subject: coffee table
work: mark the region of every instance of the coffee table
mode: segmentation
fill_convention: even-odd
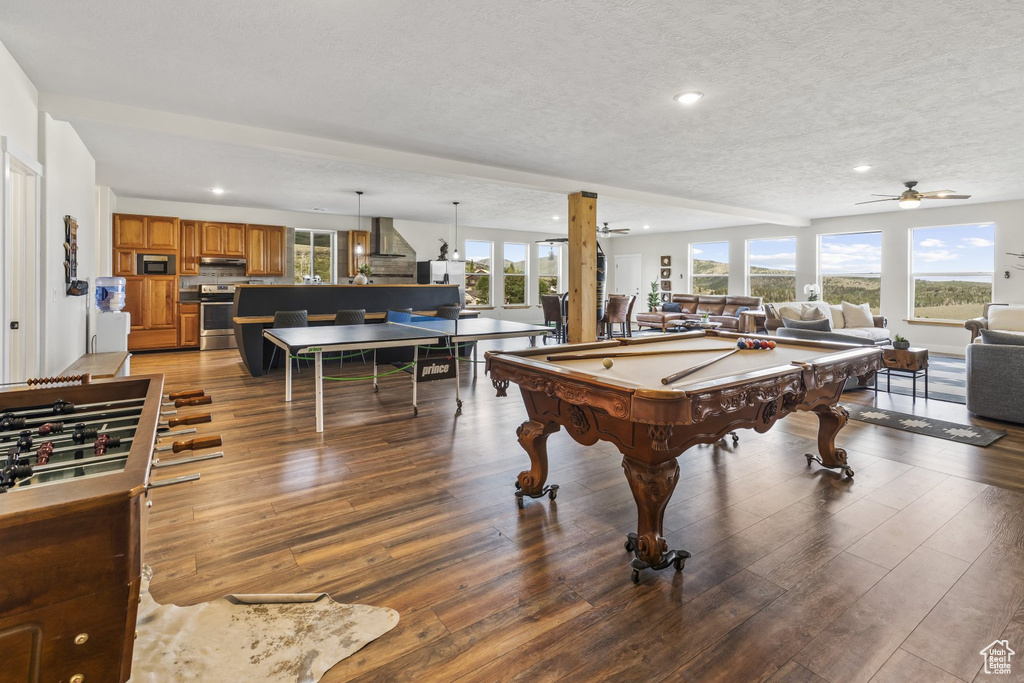
[[[722,323],[718,322],[704,322],[700,320],[682,319],[674,320],[668,322],[669,325],[676,328],[695,329],[716,329],[722,326]]]
[[[928,398],[928,348],[911,347],[906,349],[898,349],[892,346],[882,346],[882,360],[883,366],[876,375],[874,391],[878,392],[878,376],[884,372],[887,378],[887,392],[891,392],[891,373],[895,371],[899,374],[908,375],[913,378],[912,389],[913,400],[916,400],[917,381],[918,377],[923,376],[924,382],[924,398]]]

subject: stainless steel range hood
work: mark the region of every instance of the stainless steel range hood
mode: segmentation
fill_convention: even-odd
[[[387,217],[373,217],[372,221],[371,244],[373,250],[370,254],[371,257],[380,258],[405,258],[406,254],[393,253],[395,247],[401,239],[394,227],[394,219]]]

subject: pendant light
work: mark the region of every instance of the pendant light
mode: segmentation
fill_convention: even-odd
[[[454,200],[453,204],[455,207],[455,245],[453,253],[453,260],[457,261],[460,259],[458,247],[458,206],[460,202]]]
[[[362,191],[356,191],[358,204],[357,230],[361,230],[361,197],[363,193]],[[362,243],[357,241],[355,247],[354,251],[357,256],[361,256],[363,253],[363,248]]]

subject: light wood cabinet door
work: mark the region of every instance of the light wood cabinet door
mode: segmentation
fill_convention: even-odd
[[[200,342],[199,329],[199,305],[195,303],[180,303],[179,324],[179,347],[198,347]]]
[[[266,258],[266,270],[265,274],[269,276],[284,276],[285,272],[285,254],[286,228],[279,226],[270,226],[266,228],[265,244]]]
[[[145,217],[136,215],[114,214],[114,225],[113,246],[120,249],[131,248],[147,248]]]
[[[369,252],[370,234],[366,231],[349,231],[347,234],[347,276],[352,277],[358,273],[358,268],[364,264],[369,262]]]
[[[225,256],[225,228],[223,224],[219,223],[207,223],[203,222],[201,229],[201,246],[200,251],[202,256]]]
[[[246,226],[246,248],[245,252],[246,264],[246,275],[267,275],[266,252],[266,240],[267,230],[262,226]]]
[[[200,253],[199,223],[195,221],[181,221],[180,226],[181,241],[180,248],[181,257],[179,267],[179,275],[199,275]]]
[[[177,317],[175,306],[177,279],[172,276],[145,276],[144,281],[144,296],[143,323],[144,328],[148,330],[161,329],[177,329]]]
[[[177,218],[159,217],[150,216],[145,218],[147,248],[158,250],[165,250],[178,251],[179,222]]]
[[[131,276],[133,277],[126,277],[125,306],[124,310],[130,314],[131,331],[135,331],[144,329],[143,311],[144,309],[144,294],[143,277]]]
[[[113,263],[114,276],[134,276],[136,263],[135,252],[131,250],[114,249],[114,265]]]
[[[242,258],[245,257],[245,241],[246,237],[244,224],[224,224],[224,231],[223,252],[225,256]]]

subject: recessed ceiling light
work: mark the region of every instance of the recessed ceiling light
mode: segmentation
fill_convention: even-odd
[[[551,217],[553,218],[551,219],[555,220],[559,220],[559,216],[556,215]]]
[[[213,193],[219,195],[223,194],[226,191],[222,188],[218,187],[215,187],[211,189],[212,194]]]
[[[650,229],[650,225],[645,224],[644,226],[643,224],[643,228],[644,230],[648,230]]]
[[[866,172],[872,168],[870,165],[858,165],[853,168],[853,170],[857,172],[862,173]]]
[[[676,95],[674,99],[680,104],[689,105],[694,103],[701,99],[704,95],[702,92],[694,91],[689,91]]]

